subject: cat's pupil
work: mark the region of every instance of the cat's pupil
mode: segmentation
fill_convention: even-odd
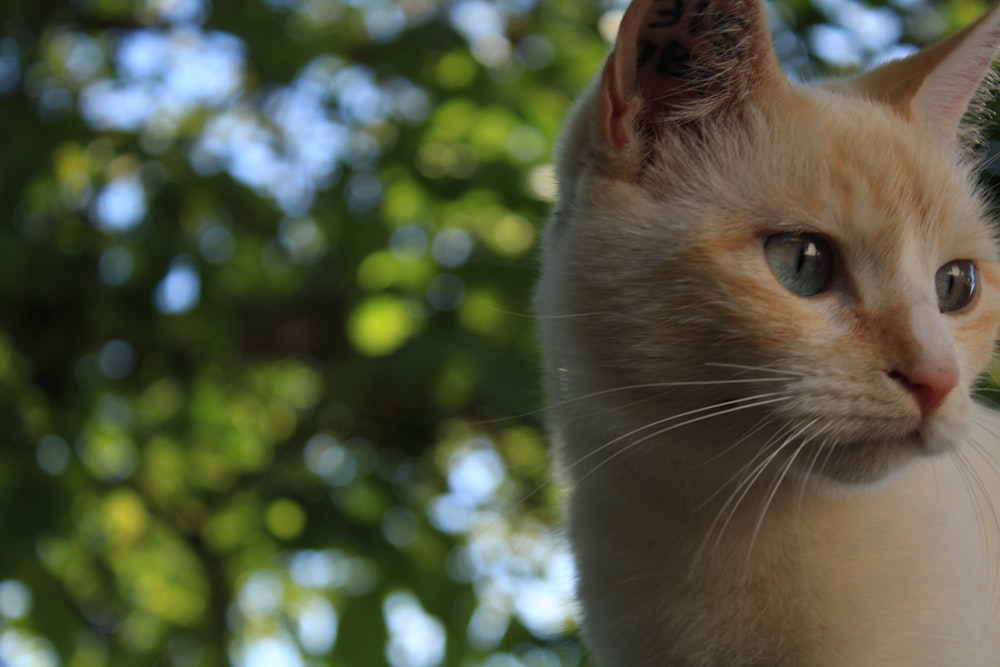
[[[823,291],[828,287],[834,271],[833,253],[829,243],[820,235],[805,233],[784,233],[768,236],[765,242],[765,255],[772,272],[787,289],[800,296],[812,296]]]
[[[974,262],[968,260],[955,260],[944,265],[938,270],[935,276],[935,284],[940,312],[945,313],[960,310],[971,302],[975,294],[977,282]]]

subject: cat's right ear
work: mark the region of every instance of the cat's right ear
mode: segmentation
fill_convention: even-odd
[[[889,62],[854,79],[840,84],[840,88],[886,104],[895,109],[902,117],[919,122],[936,133],[952,140],[958,136],[962,119],[990,71],[1000,49],[1000,4],[989,11],[974,23],[945,39],[906,58]]]
[[[605,146],[618,156],[638,157],[642,150],[642,144],[660,131],[692,123],[742,104],[751,95],[772,95],[789,85],[774,56],[763,0],[633,0],[623,17],[614,49],[606,62],[601,81],[601,119]]]

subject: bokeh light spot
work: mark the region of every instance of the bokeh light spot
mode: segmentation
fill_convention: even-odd
[[[408,546],[416,540],[419,528],[417,517],[412,511],[404,507],[394,507],[383,514],[381,524],[383,534],[387,541],[394,546],[399,548]]]
[[[470,258],[472,247],[472,239],[466,231],[456,228],[449,228],[441,231],[435,235],[432,245],[432,253],[437,262],[443,267],[454,268],[462,265]]]
[[[128,249],[122,246],[113,246],[102,253],[99,260],[98,267],[99,276],[104,283],[109,286],[118,286],[124,284],[132,274],[133,264],[132,254]]]
[[[339,624],[339,617],[334,607],[326,599],[313,595],[306,598],[297,608],[297,617],[296,630],[299,641],[304,651],[312,655],[324,655],[332,649],[336,641]]]
[[[301,506],[294,500],[284,498],[275,500],[268,504],[265,513],[265,523],[269,531],[276,537],[283,540],[291,540],[297,538],[304,530],[306,523],[306,515]]]
[[[82,437],[78,445],[80,457],[88,471],[99,479],[111,482],[124,480],[133,473],[138,461],[138,450],[135,444],[125,432],[111,428],[96,428],[90,433]]]
[[[448,483],[459,502],[468,507],[476,506],[489,501],[505,477],[505,465],[489,441],[484,438],[477,438],[453,455],[448,465]]]
[[[303,454],[307,467],[315,474],[323,478],[330,484],[334,486],[344,486],[353,481],[358,475],[357,461],[351,452],[331,436],[324,434],[318,434],[309,439],[305,447]]]
[[[464,52],[458,51],[453,51],[446,54],[439,59],[434,70],[436,82],[444,88],[456,90],[467,87],[475,77],[477,69],[476,63]]]
[[[20,79],[20,51],[15,40],[7,37],[0,38],[0,97],[14,91]]]
[[[391,667],[435,667],[443,662],[446,636],[443,624],[436,618],[426,613],[415,597],[411,593],[399,592],[388,595],[383,606],[383,612],[389,632],[389,640],[386,650],[386,657]]]
[[[221,264],[231,257],[235,248],[235,240],[231,231],[225,226],[218,224],[212,224],[205,227],[199,234],[198,245],[202,256],[207,261],[214,264]]]
[[[461,278],[453,274],[444,273],[437,276],[431,280],[427,290],[428,301],[433,308],[442,311],[453,311],[459,307],[465,295],[465,284]]]
[[[55,650],[47,640],[27,635],[15,629],[5,629],[0,634],[0,665],[7,667],[57,667],[62,664]]]
[[[148,512],[139,497],[133,492],[127,489],[118,489],[108,496],[105,501],[104,510],[105,529],[112,542],[119,546],[130,547],[145,531],[149,522]]]
[[[250,640],[237,651],[237,657],[234,661],[236,667],[303,667],[304,663],[296,648],[289,639],[274,637],[263,637]]]
[[[110,379],[123,379],[132,372],[136,358],[135,350],[127,342],[120,340],[112,340],[102,347],[98,355],[98,364],[103,374]]]
[[[361,303],[351,314],[348,321],[348,336],[355,350],[364,355],[374,357],[384,356],[396,351],[415,333],[418,327],[418,322],[406,301],[396,296],[384,294],[369,298]]]
[[[188,258],[182,256],[173,261],[168,272],[158,285],[156,291],[156,307],[165,314],[180,314],[190,311],[197,304],[200,294],[200,277],[192,261]]]
[[[406,225],[393,230],[390,236],[389,245],[390,250],[395,257],[402,261],[415,261],[421,258],[426,252],[428,244],[427,234],[421,227],[414,225]]]
[[[94,206],[94,215],[98,227],[108,232],[122,232],[132,229],[142,221],[147,213],[146,196],[143,186],[135,174],[118,177],[109,182],[98,194]]]
[[[40,439],[36,447],[36,457],[39,467],[48,474],[57,475],[63,471],[69,463],[70,451],[68,444],[61,438],[53,434],[47,434]]]
[[[492,239],[495,247],[501,254],[513,257],[520,256],[530,249],[535,239],[534,229],[528,221],[521,217],[513,214],[508,214],[499,219],[493,229]]]
[[[527,163],[538,159],[544,152],[546,148],[545,136],[538,130],[529,126],[517,126],[509,133],[507,141],[507,148],[512,157],[521,162]]]
[[[15,620],[24,617],[31,610],[32,602],[32,594],[26,585],[15,579],[0,581],[0,616],[10,620]]]

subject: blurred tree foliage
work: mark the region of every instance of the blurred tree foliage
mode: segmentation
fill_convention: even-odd
[[[547,482],[530,299],[538,235],[552,198],[551,152],[566,107],[599,68],[623,3],[591,0],[254,0],[208,4],[208,0],[7,0],[0,12],[0,212],[0,665],[394,665],[559,666],[586,662],[573,636],[574,609],[566,596],[573,570],[555,530],[555,491]],[[912,0],[877,8],[850,0],[791,0],[772,6],[776,43],[790,74],[852,69],[909,44],[923,43],[977,16],[985,2],[962,0],[936,7]]]

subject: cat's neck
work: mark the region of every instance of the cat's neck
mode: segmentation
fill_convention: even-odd
[[[920,461],[880,485],[851,489],[829,483],[786,478],[775,486],[762,476],[737,502],[732,484],[720,493],[709,492],[715,472],[683,467],[640,476],[641,458],[580,477],[572,489],[568,526],[584,575],[580,594],[589,601],[590,629],[598,636],[597,647],[620,647],[620,653],[600,656],[608,665],[659,665],[653,648],[634,643],[657,634],[662,646],[713,646],[713,664],[767,665],[896,664],[884,656],[907,649],[922,657],[909,665],[991,664],[981,614],[995,604],[997,572],[985,564],[996,560],[997,531],[984,514],[1000,494],[1000,479],[984,454],[969,452],[963,462],[948,456]],[[933,631],[942,614],[971,619],[939,633]],[[755,660],[746,653],[760,636],[768,636],[769,644]],[[982,477],[970,488],[961,466],[977,466]],[[965,638],[950,649],[947,634],[957,631]],[[985,553],[959,546],[988,543]],[[680,635],[663,637],[664,628],[678,628]],[[948,650],[964,651],[959,663]],[[745,653],[726,653],[728,644]],[[996,419],[977,407],[983,419]]]

